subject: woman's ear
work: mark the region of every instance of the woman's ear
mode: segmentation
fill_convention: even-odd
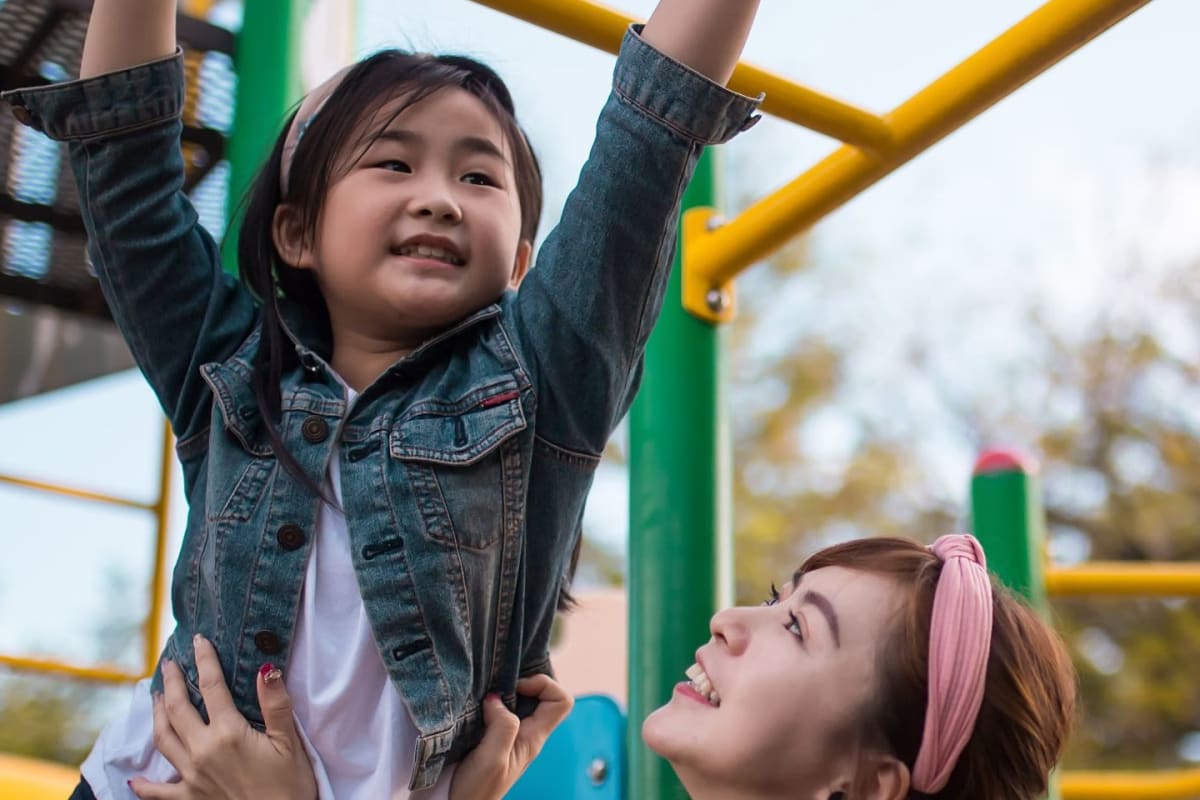
[[[307,243],[301,213],[293,204],[281,203],[276,207],[273,218],[272,233],[275,248],[284,262],[293,267],[301,269],[312,269],[316,266],[313,250]]]
[[[533,246],[529,240],[522,239],[519,244],[514,261],[512,275],[510,280],[509,287],[513,289],[517,289],[524,278],[527,274],[530,266]]]
[[[893,756],[872,756],[866,758],[860,768],[861,779],[860,784],[862,791],[855,796],[871,800],[905,800],[908,796],[910,781],[910,772],[905,764]]]

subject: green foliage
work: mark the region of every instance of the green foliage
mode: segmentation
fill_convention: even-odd
[[[88,714],[92,699],[87,688],[48,678],[7,676],[0,683],[0,753],[18,755],[54,761],[73,766],[80,764],[90,748],[97,733]]]

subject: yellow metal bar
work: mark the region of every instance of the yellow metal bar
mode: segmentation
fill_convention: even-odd
[[[1141,772],[1070,771],[1059,773],[1059,787],[1063,800],[1185,800],[1200,796],[1200,768],[1171,771]]]
[[[766,92],[763,111],[842,141],[870,150],[887,148],[893,138],[888,124],[882,117],[796,83],[763,69],[743,63],[738,66],[729,83],[731,89],[753,96]],[[604,51],[616,53],[627,27],[636,20],[628,15],[589,0],[474,0],[478,3]]]
[[[771,254],[793,236],[903,164],[1140,7],[1150,0],[1051,0],[886,116],[894,138],[886,157],[875,157],[852,146],[842,147],[785,187],[750,207],[728,225],[702,236],[702,246],[689,248],[683,269],[696,272],[709,286],[718,287],[729,282],[739,271]]]
[[[0,798],[20,798],[20,800],[59,800],[68,797],[79,781],[79,773],[78,769],[48,762],[8,755],[0,754]]]
[[[156,532],[154,558],[150,590],[150,601],[148,615],[144,624],[144,672],[149,675],[154,669],[158,659],[161,634],[161,620],[166,588],[168,523],[172,471],[174,464],[174,436],[169,422],[164,418],[160,459],[159,495],[153,509],[156,521]]]
[[[1193,597],[1200,596],[1200,563],[1139,563],[1095,562],[1076,567],[1048,569],[1046,577],[1046,591],[1053,596],[1103,595]]]
[[[40,659],[0,655],[0,666],[22,671],[58,674],[78,679],[108,683],[128,683],[135,682],[145,676],[118,667],[101,665],[89,667],[74,665],[50,659]]]
[[[124,507],[150,511],[155,509],[154,504],[129,499],[82,489],[57,485],[49,483],[0,474],[0,482],[25,488],[47,492],[80,499],[110,504]]]

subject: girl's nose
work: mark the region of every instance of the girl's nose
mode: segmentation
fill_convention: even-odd
[[[411,212],[416,216],[436,219],[441,222],[453,224],[462,221],[462,210],[450,192],[441,187],[428,186],[413,196],[410,206]]]
[[[754,610],[742,607],[734,607],[721,610],[710,619],[710,631],[715,641],[726,648],[731,655],[739,655],[745,651],[748,645],[753,621],[749,616]]]

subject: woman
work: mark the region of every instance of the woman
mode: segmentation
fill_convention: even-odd
[[[989,579],[981,547],[972,536],[943,536],[929,549],[909,540],[884,538],[856,540],[818,552],[802,565],[787,588],[762,607],[728,609],[713,616],[711,641],[699,649],[691,683],[680,685],[669,703],[646,719],[642,735],[651,749],[668,758],[693,798],[811,798],[818,800],[1031,800],[1041,796],[1065,743],[1074,712],[1075,678],[1068,656],[1058,636],[1029,609]]]
[[[710,641],[697,651],[697,661],[668,703],[646,719],[641,732],[649,747],[670,761],[694,800],[797,798],[823,800],[1032,800],[1041,796],[1066,741],[1074,711],[1075,677],[1063,643],[1044,621],[989,578],[982,550],[973,536],[943,536],[930,549],[910,540],[884,538],[856,540],[820,551],[807,560],[784,589],[762,606],[727,609],[712,617]],[[524,748],[517,754],[507,737],[494,737],[487,751],[473,753],[479,780],[465,797],[501,797],[539,749],[562,706],[549,703],[545,715],[524,722]],[[274,750],[242,755],[240,767],[260,781],[258,792],[247,782],[245,793],[155,793],[136,786],[140,797],[264,797],[266,788],[301,787],[304,775]],[[215,757],[226,772],[239,757],[228,746]],[[160,721],[166,735],[175,735],[176,719],[164,711]],[[516,728],[502,707],[491,718]],[[279,796],[305,797],[299,788]],[[547,683],[542,691],[562,692]]]

